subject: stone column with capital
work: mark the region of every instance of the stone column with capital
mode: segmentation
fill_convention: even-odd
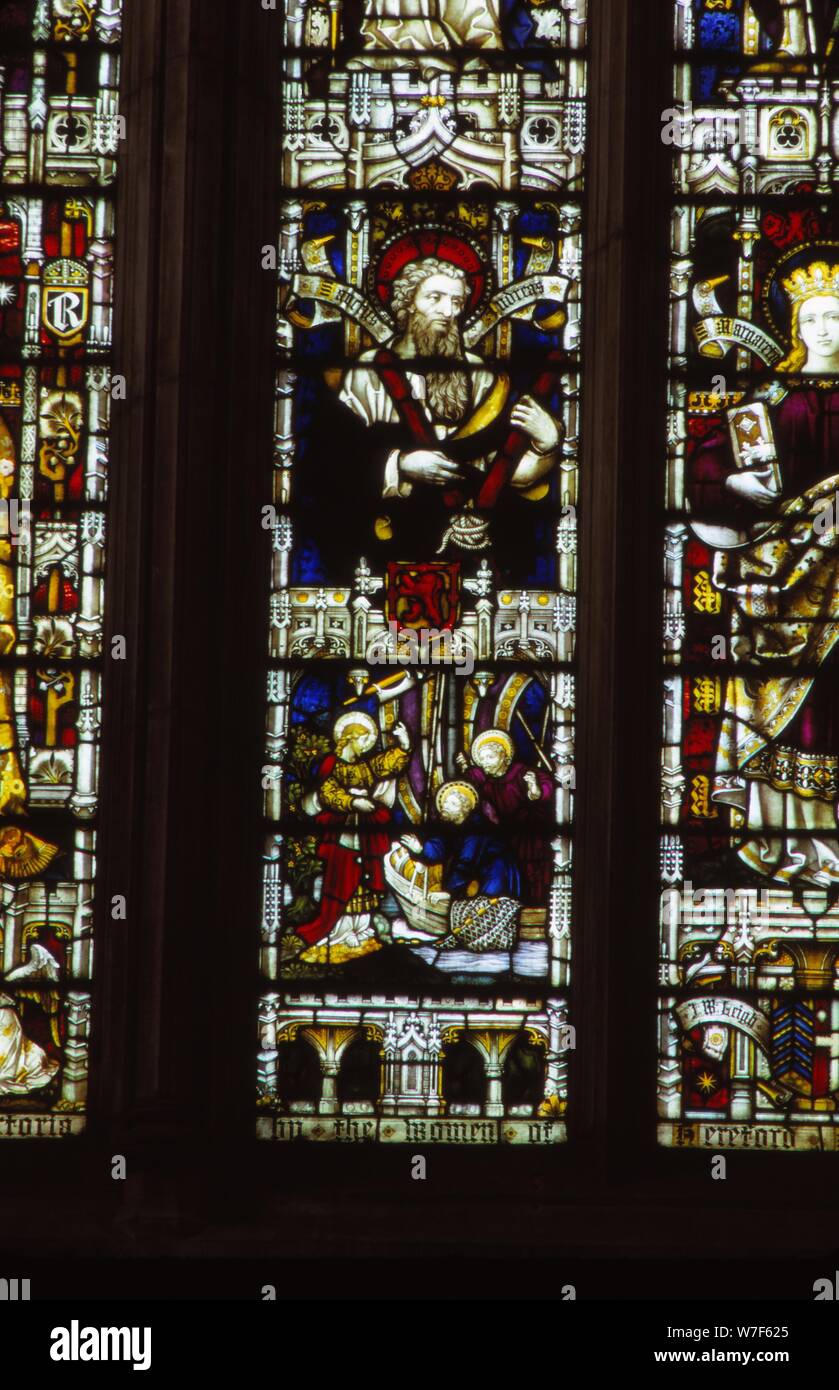
[[[686,475],[685,458],[687,435],[687,389],[684,381],[670,380],[669,391],[667,440],[668,446],[665,505],[669,510],[682,511],[685,505],[684,480]]]
[[[680,521],[668,525],[665,532],[664,567],[665,593],[665,625],[664,636],[665,658],[671,665],[676,661],[681,650],[685,634],[685,617],[683,607],[682,587],[685,551],[689,535],[687,527]]]
[[[682,802],[686,781],[682,760],[682,701],[683,683],[681,677],[671,677],[664,681],[664,719],[662,761],[662,815],[666,823],[677,828],[680,822]]]
[[[120,7],[121,0],[100,0],[94,18],[94,26],[97,39],[104,44],[110,44],[118,42],[120,35],[121,20]]]
[[[289,580],[289,561],[293,540],[293,534],[291,518],[287,515],[281,515],[272,530],[272,588],[275,594],[286,590]]]
[[[563,1001],[549,1001],[547,1006],[548,1024],[548,1046],[547,1050],[544,1101],[549,1104],[555,1097],[562,1107],[567,1106],[568,1094],[568,1049],[565,1031],[568,1027],[568,1005]]]
[[[287,370],[280,370],[276,375],[274,430],[274,488],[273,503],[278,506],[287,506],[290,499],[291,469],[293,464],[295,448],[294,419],[294,396],[298,380],[297,373]]]
[[[486,1068],[487,1086],[487,1098],[485,1106],[485,1115],[495,1117],[500,1117],[504,1115],[503,1094],[503,1070],[499,1061],[487,1062]]]
[[[464,1034],[465,1039],[478,1051],[483,1061],[487,1083],[487,1098],[483,1113],[490,1117],[499,1118],[504,1115],[503,1090],[504,1060],[509,1048],[518,1035],[515,1031],[495,1026],[482,1026],[473,1031],[467,1030]]]
[[[79,656],[86,658],[100,657],[102,650],[102,576],[104,561],[105,537],[105,519],[102,511],[83,512],[80,523],[80,530],[82,546],[81,587],[80,608],[76,624]]]
[[[828,80],[824,80],[821,85],[819,104],[819,152],[815,161],[818,173],[817,194],[830,194],[833,188],[836,175],[836,148],[832,135],[834,100],[833,94],[834,84]]]
[[[548,917],[548,934],[551,955],[550,966],[550,980],[552,988],[568,985],[570,967],[572,932],[572,840],[566,836],[560,836],[552,841],[553,865],[553,875],[549,894]]]
[[[50,36],[50,0],[35,0],[33,23],[33,36],[36,41],[41,42],[48,40]]]
[[[258,1023],[259,1049],[257,1057],[257,1079],[258,1095],[276,1097],[278,1088],[278,1052],[277,1023],[279,1015],[280,1001],[277,995],[265,996],[260,1002]]]
[[[732,1121],[748,1122],[754,1119],[754,1107],[753,1054],[755,1045],[747,1034],[738,1029],[731,1029],[729,1045],[731,1056],[730,1114]]]
[[[568,600],[572,608],[575,608],[575,599],[577,588],[577,567],[578,533],[576,508],[572,502],[564,500],[562,511],[557,527],[558,580],[560,593],[560,598]],[[573,631],[576,623],[572,623],[567,631]]]
[[[682,972],[679,962],[680,930],[684,920],[685,904],[681,888],[673,886],[662,890],[660,901],[660,924],[662,961],[660,967],[660,983],[674,988],[682,983]]]
[[[692,48],[694,43],[694,5],[693,0],[677,0],[676,13],[676,39],[678,48],[688,50]]]
[[[281,283],[290,283],[294,275],[304,268],[300,255],[300,238],[302,233],[303,213],[303,203],[297,200],[289,199],[284,202],[281,211],[281,225],[279,245],[278,275]]]
[[[659,1001],[659,1057],[658,1080],[658,1114],[665,1119],[678,1120],[681,1115],[682,1083],[680,1057],[680,1028],[674,1013],[676,998],[666,997]]]
[[[46,92],[46,54],[44,50],[36,49],[33,54],[32,91],[27,113],[29,121],[28,168],[28,181],[34,185],[41,184],[44,179],[45,136],[48,107]]]
[[[91,318],[87,350],[94,354],[109,352],[112,339],[112,306],[114,257],[113,240],[113,209],[105,199],[98,199],[96,203],[94,236],[88,247],[87,260],[91,268]]]
[[[307,1027],[304,1031],[304,1035],[315,1048],[319,1059],[322,1081],[322,1089],[317,1111],[323,1115],[333,1115],[338,1113],[337,1081],[342,1057],[346,1049],[358,1034],[353,1023],[349,1025],[333,1026],[329,1024]]]
[[[574,716],[576,697],[576,682],[573,674],[566,671],[554,671],[551,675],[551,705],[553,774],[556,785],[555,802],[556,822],[560,825],[569,825],[573,818],[574,796],[576,781],[574,766]]]
[[[272,773],[268,785],[264,787],[264,815],[270,820],[277,821],[282,817],[284,803],[283,786],[283,768],[288,746],[288,703],[290,692],[290,675],[286,670],[270,672],[268,678],[268,697],[269,705],[266,750]]]
[[[93,962],[93,929],[95,844],[95,831],[81,826],[75,833],[74,868],[75,878],[73,912],[73,937],[71,951],[71,968],[74,978],[83,979],[90,976]]]
[[[372,606],[369,599],[362,595],[352,598],[352,644],[351,648],[353,659],[366,661],[367,657],[368,636],[370,612]]]
[[[390,1012],[384,1031],[383,1048],[383,1065],[381,1111],[383,1115],[396,1114],[398,1084],[397,1050],[398,1038],[398,1027],[393,1013]]]
[[[478,597],[475,604],[477,640],[476,645],[476,656],[478,661],[484,662],[492,659],[493,653],[493,620],[494,606],[492,600],[486,597]]]
[[[83,1109],[87,1095],[90,1016],[91,1003],[89,995],[74,992],[67,995],[66,1003],[66,1035],[64,1047],[65,1060],[62,1075],[60,1106],[70,1109]]]
[[[335,1114],[338,1108],[337,1095],[337,1079],[339,1068],[337,1061],[321,1058],[322,1089],[320,1100],[318,1104],[318,1112],[323,1115]]]
[[[87,368],[86,381],[88,404],[88,436],[85,469],[85,493],[87,501],[104,504],[107,494],[108,444],[111,409],[111,373],[109,368],[97,365]]]
[[[346,242],[346,261],[348,282],[361,293],[365,292],[365,277],[369,259],[369,215],[367,202],[355,199],[348,203],[346,208],[348,227]],[[362,338],[360,325],[345,315],[345,350],[348,358],[355,358],[361,350]]]
[[[496,224],[494,243],[494,266],[498,290],[503,289],[514,280],[514,254],[512,230],[514,219],[518,211],[518,205],[512,202],[500,201],[493,206],[493,213]],[[509,319],[505,319],[497,326],[496,333],[498,358],[509,358],[512,344],[512,326]]]
[[[671,292],[671,351],[672,367],[674,371],[687,368],[689,308],[688,296],[693,268],[693,262],[684,251],[680,256],[674,244],[674,258],[671,264],[670,284]],[[674,220],[673,234],[675,241],[680,225],[678,218]]]
[[[282,929],[282,859],[283,839],[282,835],[275,835],[265,860],[263,870],[263,888],[261,950],[261,972],[267,979],[276,979],[278,975],[279,961],[278,947]],[[276,771],[281,777],[281,768]]]
[[[69,804],[72,811],[81,818],[88,819],[95,814],[98,804],[97,752],[101,719],[100,688],[100,674],[96,671],[82,669],[78,676],[78,741],[75,758],[75,788]]]
[[[22,933],[25,908],[25,899],[28,889],[28,884],[23,883],[19,885],[3,881],[0,885],[0,907],[4,924],[4,931],[2,943],[2,974],[6,975],[22,963],[19,952]]]
[[[25,310],[23,358],[34,358],[40,351],[41,298],[41,279],[44,259],[43,236],[43,205],[39,198],[28,199],[23,256],[25,288]]]
[[[285,7],[285,40],[288,48],[294,50],[299,49],[305,45],[305,33],[306,7],[302,0],[287,0]],[[299,60],[295,60],[297,64],[292,70],[295,74],[300,72]]]

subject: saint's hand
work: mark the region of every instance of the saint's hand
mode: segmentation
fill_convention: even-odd
[[[458,753],[455,758],[455,764],[458,770],[462,772],[467,771],[470,765],[468,759],[464,753]]]
[[[531,770],[525,773],[524,782],[527,789],[527,793],[530,800],[537,800],[541,798],[541,789],[535,772]]]
[[[410,734],[404,722],[399,721],[393,725],[391,732],[392,735],[398,744],[405,752],[409,751],[411,743]]]
[[[425,449],[419,449],[401,455],[399,461],[399,473],[402,478],[413,483],[424,483],[441,487],[447,487],[461,480],[462,474],[458,465],[446,457],[442,452]]]
[[[358,812],[365,813],[372,813],[375,809],[375,803],[365,796],[354,795],[353,800],[353,809]]]
[[[406,847],[412,854],[421,854],[423,848],[422,843],[416,835],[412,834],[407,834],[401,838],[402,845]]]
[[[779,495],[775,488],[773,480],[773,469],[771,466],[764,469],[748,472],[742,472],[729,475],[726,480],[726,487],[738,497],[760,507],[767,507],[777,502]]]
[[[560,441],[560,429],[558,424],[550,414],[530,396],[523,396],[512,410],[510,418],[512,426],[526,434],[539,452],[548,453],[558,448]]]

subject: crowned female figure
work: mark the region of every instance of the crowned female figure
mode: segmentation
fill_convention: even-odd
[[[815,259],[782,281],[791,309],[791,351],[777,369],[789,376],[757,391],[747,405],[729,413],[730,434],[716,431],[695,454],[691,503],[696,513],[725,512],[741,526],[740,540],[715,555],[714,583],[728,598],[730,618],[729,655],[741,668],[727,680],[716,759],[713,801],[731,808],[740,859],[755,873],[782,883],[797,882],[828,886],[839,883],[837,804],[839,797],[839,475],[839,265]]]

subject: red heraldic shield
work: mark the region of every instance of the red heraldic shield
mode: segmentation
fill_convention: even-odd
[[[387,608],[389,621],[396,624],[399,629],[444,631],[453,629],[460,617],[460,565],[456,563],[433,562],[417,564],[402,562],[391,562],[388,567]]]

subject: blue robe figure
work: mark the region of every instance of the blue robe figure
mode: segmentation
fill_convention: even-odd
[[[478,896],[508,897],[518,901],[521,895],[521,882],[519,870],[509,846],[496,835],[487,833],[479,815],[473,813],[463,825],[464,839],[455,845],[442,838],[430,838],[423,841],[421,857],[426,863],[443,865],[443,888],[454,898]]]
[[[411,834],[402,841],[427,864],[442,865],[442,887],[455,899],[483,896],[493,898],[506,897],[517,901],[521,900],[521,876],[512,846],[502,835],[489,826],[478,810],[478,796],[475,788],[467,782],[452,782],[444,785],[437,794],[437,808],[444,822],[458,827],[461,833],[456,840],[442,836],[431,836],[422,841]]]

